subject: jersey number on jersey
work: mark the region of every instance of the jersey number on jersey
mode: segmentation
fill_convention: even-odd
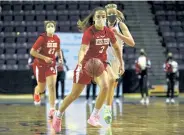
[[[48,54],[54,54],[55,52],[55,48],[50,48],[48,52]]]
[[[101,46],[101,51],[100,49],[99,53],[103,53],[103,52],[105,48],[105,46]]]

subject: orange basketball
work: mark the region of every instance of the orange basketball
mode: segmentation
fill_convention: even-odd
[[[86,63],[84,69],[85,67],[85,71],[89,76],[93,77],[97,77],[100,76],[103,72],[105,68],[104,65],[100,59],[94,58],[89,59]]]

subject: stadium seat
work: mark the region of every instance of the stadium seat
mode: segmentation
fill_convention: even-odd
[[[50,11],[55,10],[55,4],[52,2],[46,2],[45,9],[46,11]]]
[[[10,3],[6,3],[8,4],[2,4],[2,11],[8,11],[12,10],[12,7]]]
[[[9,64],[11,65],[6,65],[6,69],[4,70],[17,70],[18,68],[19,67],[15,64],[16,65]]]
[[[46,16],[47,20],[49,20],[57,21],[57,12],[55,11],[47,11],[46,15],[47,13],[47,18]]]
[[[13,7],[13,11],[21,11],[22,9],[22,3],[19,3],[15,2],[17,3],[12,5]]]
[[[15,37],[11,36],[7,37],[5,37],[5,43],[15,43]]]
[[[24,11],[29,11],[33,10],[33,3],[30,1],[24,1],[23,8]]]

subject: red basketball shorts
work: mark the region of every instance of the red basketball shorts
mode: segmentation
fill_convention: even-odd
[[[33,63],[33,68],[34,74],[36,78],[37,82],[44,83],[46,82],[46,77],[53,75],[56,75],[57,74],[57,70],[55,65],[50,66],[46,65],[42,65],[37,63]]]

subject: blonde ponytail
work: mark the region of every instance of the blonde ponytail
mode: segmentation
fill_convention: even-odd
[[[117,10],[117,17],[120,21],[124,22],[125,20],[125,19],[124,15],[121,11]]]

